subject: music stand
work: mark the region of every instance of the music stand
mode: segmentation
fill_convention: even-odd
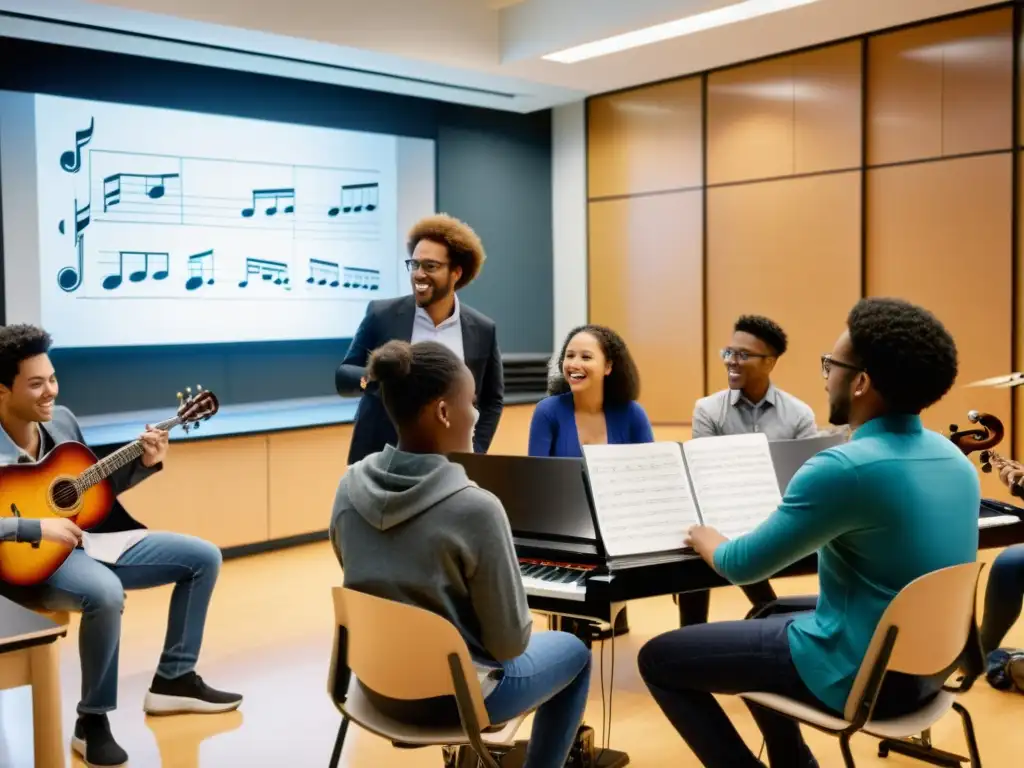
[[[819,452],[844,443],[848,441],[848,436],[841,433],[835,433],[806,438],[786,440],[770,441],[769,448],[780,491],[784,495],[792,478],[804,463]]]

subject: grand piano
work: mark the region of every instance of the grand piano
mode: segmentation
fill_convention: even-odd
[[[678,596],[680,626],[706,622],[711,589],[730,585],[696,554],[682,551],[649,558],[609,559],[596,530],[584,463],[581,459],[465,454],[452,454],[451,459],[464,465],[470,478],[502,500],[509,518],[530,609],[553,618],[552,627],[563,617],[592,623],[609,624],[628,601],[671,594]],[[1000,501],[985,499],[979,512],[979,549],[992,549],[1024,541],[1024,509]],[[770,444],[781,492],[806,458],[845,439],[838,435],[804,441],[781,441]],[[773,578],[817,573],[817,557],[814,553],[776,574]],[[593,634],[580,635],[589,643]]]

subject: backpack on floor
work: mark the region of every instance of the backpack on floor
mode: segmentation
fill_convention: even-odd
[[[1000,648],[990,654],[987,663],[986,679],[991,686],[997,690],[1010,691],[1024,694],[1024,651],[1017,649],[1006,649]]]

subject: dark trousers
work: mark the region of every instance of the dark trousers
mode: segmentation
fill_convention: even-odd
[[[983,622],[980,630],[982,647],[985,653],[989,654],[998,648],[1009,630],[1020,616],[1024,599],[1024,545],[1016,545],[1007,548],[997,556],[990,569],[986,592]]]
[[[821,708],[827,709],[804,685],[792,661],[786,629],[793,616],[693,625],[664,634],[649,641],[639,652],[639,671],[657,704],[706,768],[764,768],[762,763],[745,744],[712,693],[733,694],[751,691],[775,693]],[[764,737],[769,763],[775,768],[815,768],[818,764],[805,743],[796,722],[750,702],[746,703]],[[886,676],[875,712],[876,717],[894,717],[913,710],[937,692],[939,685],[898,674]]]

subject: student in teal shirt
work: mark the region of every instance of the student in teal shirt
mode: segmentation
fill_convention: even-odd
[[[854,434],[849,442],[817,454],[794,476],[778,509],[753,532],[730,541],[709,526],[692,527],[687,542],[724,577],[739,585],[763,580],[814,551],[818,553],[819,597],[815,611],[794,615],[691,626],[656,637],[639,654],[640,673],[657,702],[703,764],[711,768],[743,768],[763,765],[744,743],[712,695],[762,691],[781,694],[840,714],[875,628],[891,599],[911,581],[934,570],[977,560],[980,484],[976,470],[949,439],[923,428],[919,413],[946,394],[957,376],[957,354],[954,340],[938,320],[925,309],[894,299],[863,299],[853,309],[832,353],[821,358],[833,425],[849,424]],[[755,705],[749,705],[765,740],[771,766],[817,767],[795,722]],[[913,710],[935,695],[943,682],[891,673],[885,677],[875,717],[893,717]]]

